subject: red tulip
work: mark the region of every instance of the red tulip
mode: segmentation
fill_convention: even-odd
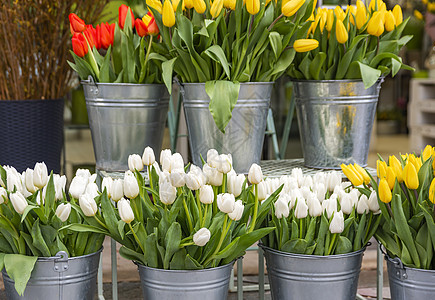
[[[159,33],[159,29],[155,21],[155,19],[151,12],[149,12],[142,19],[146,26],[147,26],[148,34],[153,35],[158,35]]]
[[[84,21],[75,14],[74,13],[70,13],[69,17],[70,23],[70,29],[72,34],[76,33],[77,32],[82,32],[86,30],[86,25]]]
[[[113,45],[114,36],[114,32],[115,24],[111,24],[110,26],[107,22],[105,23],[101,23],[100,27],[100,35],[99,33],[100,44],[102,48],[107,49],[111,45]],[[113,27],[113,31],[112,29]]]
[[[147,27],[144,22],[140,19],[136,19],[135,22],[135,26],[137,34],[141,37],[143,37],[147,35],[148,34],[148,30]]]
[[[86,39],[83,34],[79,33],[75,33],[72,38],[72,41],[73,51],[76,55],[80,57],[84,57],[88,52],[88,46],[86,40]]]
[[[130,11],[131,15],[132,28],[133,27],[134,29],[134,21],[135,19],[132,10],[127,6],[123,4],[119,7],[119,18],[118,23],[120,28],[123,29],[124,27],[124,25],[128,11]]]
[[[97,47],[98,45],[96,41],[97,40],[97,36],[95,28],[91,25],[87,25],[86,27],[87,27],[84,33],[85,36],[91,49],[95,46]]]

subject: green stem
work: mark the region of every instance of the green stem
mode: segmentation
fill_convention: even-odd
[[[213,208],[212,213],[213,211],[213,216],[218,212],[217,201],[216,202],[218,191],[218,187],[213,186],[214,196],[213,204]]]
[[[335,243],[336,238],[338,234],[338,233],[332,235],[332,240],[331,240],[327,254],[328,255],[330,255],[331,252]]]
[[[222,186],[222,193],[226,193],[226,188],[227,174],[224,173],[223,175]]]
[[[40,200],[40,207],[43,208],[43,190],[41,189],[39,190]]]
[[[267,29],[269,31],[271,30],[278,20],[284,16],[283,14],[282,14],[278,16],[271,24]]]
[[[304,236],[303,235],[303,230],[304,228],[303,223],[303,219],[299,219],[300,227],[299,231],[301,240]]]
[[[149,57],[149,55],[151,51],[152,42],[153,38],[153,34],[152,36],[151,34],[149,44],[148,46],[146,55],[144,65],[145,70],[146,68],[146,67]]]
[[[137,242],[143,253],[144,255],[145,253],[143,246],[140,241],[136,234],[131,225],[131,223],[128,223],[128,225],[134,237]]]
[[[254,213],[252,218],[252,222],[248,231],[248,233],[253,231],[255,227],[256,220],[258,212],[258,184],[254,184],[255,199],[254,208]]]
[[[103,227],[106,229],[108,229],[106,225],[95,215],[94,216],[95,220]]]
[[[196,192],[195,190],[195,195],[198,208],[199,212],[200,224],[204,223],[203,222],[202,219],[203,221],[202,210],[201,203],[199,197],[199,190],[197,190]]]
[[[183,207],[184,207],[188,222],[190,231],[191,232],[193,231],[193,227],[191,218],[186,202],[184,196],[183,199]]]
[[[224,223],[222,228],[223,228],[221,236],[218,244],[217,247],[211,256],[205,261],[204,266],[207,266],[208,263],[214,259],[214,257],[219,251],[221,247],[226,235],[231,224],[232,220],[230,220],[230,222],[227,227],[228,215],[229,214],[225,214]]]
[[[394,219],[390,204],[391,203],[386,203],[386,206],[390,215],[390,216],[393,220],[394,222]]]
[[[374,213],[370,212],[370,216],[367,228],[365,235],[364,241],[366,241],[368,233],[369,233],[372,220],[373,216],[373,214]]]
[[[183,247],[194,245],[194,244],[193,240],[192,242],[181,244],[180,243],[179,248],[185,248]]]
[[[148,176],[151,190],[152,189],[154,189],[153,187],[153,183],[151,173],[151,166],[147,166],[148,174]]]
[[[204,227],[206,218],[207,218],[208,209],[209,205],[207,204],[206,206],[205,204],[204,215],[202,219],[202,222],[199,224],[201,224],[201,228]],[[435,209],[434,210],[435,212]]]

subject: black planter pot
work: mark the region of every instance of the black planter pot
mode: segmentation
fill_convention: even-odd
[[[64,99],[55,99],[53,100],[0,100],[0,165],[9,165],[14,167],[20,172],[24,171],[28,167],[32,168],[36,162],[45,162],[49,170],[53,170],[56,173],[60,173],[60,161],[63,142],[63,123]]]

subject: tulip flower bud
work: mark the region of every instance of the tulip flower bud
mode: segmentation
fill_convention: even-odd
[[[430,158],[431,158],[434,152],[434,148],[430,145],[427,145],[424,149],[422,154],[422,158],[424,162],[425,161]]]
[[[419,181],[416,169],[414,165],[412,163],[408,162],[404,168],[403,171],[403,176],[405,184],[407,187],[407,188],[416,190],[417,189],[419,185]]]
[[[217,151],[218,150],[213,149],[209,149],[206,156],[207,158],[207,163],[212,167],[216,168],[215,161],[218,159],[219,155]]]
[[[328,199],[323,201],[322,203],[322,207],[324,211],[326,211],[328,219],[332,216],[334,212],[337,212],[337,198],[332,196]]]
[[[75,175],[78,176],[83,177],[87,179],[91,177],[91,174],[89,170],[87,169],[79,169],[77,170]]]
[[[412,163],[413,164],[415,168],[417,173],[418,173],[422,165],[421,159],[416,157],[414,154],[410,154],[408,157],[408,162]]]
[[[346,177],[351,181],[354,186],[358,186],[363,184],[363,178],[356,172],[354,170],[351,166],[353,166],[350,164],[346,166],[345,164],[341,164],[341,168]]]
[[[29,192],[33,194],[34,193],[38,190],[38,188],[34,186],[33,181],[33,170],[29,168],[27,168],[24,175],[24,179],[26,187],[26,188]]]
[[[371,179],[366,170],[359,165],[355,163],[354,163],[353,167],[354,171],[358,172],[359,175],[362,176],[363,180],[365,184],[369,184],[371,180]]]
[[[124,194],[127,198],[132,199],[137,197],[139,193],[139,186],[137,180],[134,175],[131,171],[126,171],[124,177],[124,187],[123,185],[124,190]]]
[[[334,22],[334,11],[331,9],[330,8],[327,12],[326,28],[329,33],[332,29]]]
[[[243,214],[244,210],[244,206],[241,200],[237,200],[235,203],[234,210],[230,213],[228,213],[228,217],[232,220],[235,221],[239,221],[241,218]]]
[[[220,154],[214,161],[214,167],[221,173],[226,174],[230,172],[232,168],[232,157],[229,153],[229,155]]]
[[[172,155],[172,153],[170,149],[165,149],[161,151],[160,156],[160,162],[164,170],[167,168],[163,167],[164,163],[164,161],[167,161],[168,166],[170,166],[170,159]]]
[[[313,39],[299,39],[294,42],[293,47],[296,52],[307,52],[317,48],[319,44],[319,43],[317,40]]]
[[[286,218],[290,215],[289,214],[290,211],[288,202],[286,202],[286,200],[280,197],[277,200],[274,204],[275,210],[275,216],[279,219],[284,218],[282,217]]]
[[[250,15],[255,15],[259,12],[260,8],[260,0],[246,0],[245,5],[246,3],[246,9]]]
[[[205,0],[193,0],[193,6],[195,10],[198,14],[202,14],[204,13],[206,9],[206,5],[204,1]]]
[[[203,172],[207,179],[207,183],[214,186],[221,186],[223,181],[223,174],[221,173],[215,168],[210,167],[207,163],[203,167]]]
[[[136,29],[137,34],[141,37],[147,36],[148,32],[146,24],[142,21],[143,20],[139,18],[135,20],[135,24],[134,26]]]
[[[75,32],[80,33],[86,30],[86,25],[84,21],[74,13],[70,13],[69,15],[70,27],[71,32],[72,36]]]
[[[151,13],[150,10],[142,19],[142,20],[145,24],[147,26],[147,30],[149,35],[157,36],[159,33],[159,29],[157,25],[154,17]],[[160,4],[160,14],[161,12],[161,5],[160,1],[156,1]]]
[[[158,13],[162,14],[162,2],[161,4],[160,0],[146,0],[146,5],[157,10]]]
[[[57,200],[61,200],[63,199],[63,195],[65,191],[66,181],[66,177],[65,175],[61,176],[57,174],[54,174],[53,180],[55,189],[55,199]]]
[[[376,192],[374,191],[373,190],[368,199],[368,206],[371,212],[378,213],[380,209],[378,201]]]
[[[378,191],[379,195],[379,198],[382,202],[387,203],[391,202],[392,198],[392,194],[387,181],[386,178],[382,178],[379,183]]]
[[[132,209],[130,205],[130,201],[125,199],[126,198],[122,198],[118,203],[118,209],[121,220],[128,224],[132,222],[134,219],[134,214]]]
[[[385,178],[387,174],[387,166],[386,162],[379,160],[377,160],[377,174],[378,178]]]
[[[130,155],[129,154],[128,161],[129,170],[132,172],[138,171],[142,171],[144,166],[141,157],[137,154],[132,154],[134,155]]]
[[[234,195],[226,193],[222,194],[217,195],[217,205],[220,211],[221,211],[224,213],[230,213],[234,211],[235,207],[235,199]]]
[[[200,202],[204,204],[212,204],[214,200],[214,194],[212,186],[208,185],[203,185],[199,190],[199,194]]]
[[[48,171],[46,166],[44,162],[40,163],[36,163],[33,172],[33,185],[39,189],[43,188],[47,183],[48,181]]]
[[[282,13],[287,17],[293,16],[301,7],[305,2],[305,0],[288,0],[282,7]]]
[[[104,177],[102,181],[101,189],[103,193],[106,188],[107,197],[111,198],[112,194],[113,179],[110,177]]]
[[[378,12],[374,12],[374,13],[368,22],[367,28],[367,32],[371,35],[379,37],[384,31],[384,26],[382,18],[382,13]]]
[[[385,30],[389,32],[395,29],[395,21],[393,13],[390,11],[388,11],[385,15]]]
[[[236,175],[235,173],[230,175],[230,173],[229,172],[227,179],[228,177],[228,191],[236,197],[238,197],[241,193],[243,189],[243,185],[245,181],[245,176],[242,174]]]
[[[386,178],[389,185],[389,188],[392,190],[394,186],[396,180],[396,176],[393,167],[389,166],[387,168],[387,174]]]
[[[223,8],[223,0],[214,0],[211,4],[210,13],[212,16],[212,18],[214,18],[218,17],[221,12]]]
[[[172,171],[176,170],[180,170],[184,172],[184,162],[182,157],[181,154],[177,153],[174,153],[170,158],[170,167],[168,171],[171,173]]]
[[[111,189],[111,199],[116,202],[123,198],[124,194],[124,183],[122,179],[115,179],[112,184]]]
[[[184,170],[173,170],[169,175],[170,182],[172,186],[177,187],[182,187],[185,185],[186,181],[185,177],[186,175],[184,172]]]
[[[147,166],[151,166],[155,161],[155,155],[153,149],[150,147],[146,147],[144,150],[143,154],[142,159],[143,164]]]
[[[159,193],[160,201],[165,204],[168,205],[173,204],[176,199],[177,193],[177,192],[176,188],[171,185],[169,181],[166,180],[162,182],[159,187]]]
[[[327,174],[327,188],[329,191],[333,191],[336,185],[341,185],[342,180],[341,175],[339,172],[333,171]]]
[[[296,206],[294,214],[297,219],[301,219],[307,217],[308,213],[308,207],[304,198],[298,198],[296,204]]]
[[[429,192],[429,199],[434,205],[435,203],[435,178],[434,178],[431,183],[430,185]],[[1,196],[1,191],[0,194]]]
[[[393,7],[393,10],[392,10],[395,20],[396,23],[395,24],[396,26],[400,25],[403,21],[403,16],[401,7],[397,4]]]
[[[94,183],[89,183],[86,187],[85,193],[94,198],[99,196],[99,190],[97,184],[93,182]]]
[[[338,19],[337,18],[336,27],[336,36],[338,43],[343,44],[348,40],[348,33],[342,21]]]
[[[75,176],[72,181],[70,185],[69,192],[73,198],[77,199],[81,198],[79,197],[84,194],[88,183],[88,178],[81,176]]]
[[[340,203],[341,209],[343,212],[343,213],[348,215],[352,213],[354,206],[353,202],[350,195],[351,194],[345,193],[343,194],[342,194]]]
[[[193,236],[193,240],[194,244],[201,247],[207,244],[210,239],[211,235],[210,231],[206,228],[200,228]]]
[[[315,192],[318,199],[321,203],[325,199],[326,193],[326,188],[324,184],[324,183],[319,182],[321,183],[316,183],[314,186],[314,192]]]
[[[363,6],[358,6],[356,14],[356,23],[357,29],[361,29],[367,22],[367,15],[366,8],[364,4],[361,5]]]
[[[175,14],[170,0],[164,0],[163,6],[162,17],[163,25],[170,28],[171,27],[175,25]]]
[[[97,205],[94,199],[91,195],[86,194],[82,194],[79,199],[79,204],[81,209],[85,215],[86,216],[90,217],[95,216],[96,213],[98,209]]]
[[[320,201],[317,198],[316,194],[312,193],[310,193],[308,197],[305,199],[307,199],[306,203],[308,207],[309,214],[312,218],[313,217],[321,216],[323,211]]]
[[[251,184],[256,184],[260,183],[263,179],[263,174],[260,166],[254,163],[251,166],[248,173],[248,179]]]
[[[267,199],[268,195],[267,190],[268,190],[267,185],[264,181],[261,181],[261,182],[257,184],[258,195],[258,199],[260,202],[266,199]]]
[[[10,200],[12,204],[15,211],[20,214],[23,214],[24,210],[27,208],[28,204],[27,200],[26,199],[21,192],[17,191],[18,192],[12,193],[10,195]]]
[[[224,0],[223,3],[224,7],[228,9],[230,9],[234,11],[236,6],[236,0]]]
[[[363,194],[359,199],[357,206],[357,213],[360,214],[368,213],[370,211],[368,203],[368,199],[366,195]]]
[[[204,184],[201,178],[195,174],[191,172],[189,172],[189,173],[185,175],[185,181],[186,185],[190,190],[195,191],[201,188],[202,185]]]
[[[0,187],[0,204],[2,204],[8,200],[8,195],[6,189],[4,187]]]
[[[131,15],[131,17],[132,29],[134,26],[134,21],[135,19],[132,11],[129,7],[124,4],[123,4],[119,7],[118,11],[119,10],[118,24],[121,29],[125,28],[124,27],[126,18],[128,13],[132,14]]]
[[[344,229],[344,219],[343,212],[341,211],[339,212],[335,212],[330,224],[329,229],[329,230],[332,234],[337,233],[342,233]]]
[[[180,3],[180,0],[172,0],[172,4],[174,12],[176,12],[179,4]],[[181,2],[182,4],[182,9],[184,12],[185,8],[185,4],[184,1]]]
[[[55,213],[58,218],[63,222],[65,222],[68,218],[70,214],[71,210],[71,205],[72,204],[68,203],[67,204],[61,203],[57,208]]]

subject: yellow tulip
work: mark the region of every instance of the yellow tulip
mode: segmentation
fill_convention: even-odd
[[[355,163],[354,165],[354,169],[362,176],[365,184],[369,184],[371,180],[371,179],[366,170],[364,169],[359,165]]]
[[[175,13],[176,9],[177,10],[180,0],[172,0],[172,5]],[[182,10],[185,10],[185,4],[183,0],[182,3]]]
[[[319,24],[321,32],[322,34],[323,32],[323,31],[325,27],[327,19],[327,13],[326,11],[322,11]]]
[[[387,181],[384,177],[380,181],[378,189],[378,192],[379,198],[382,202],[387,203],[391,202],[392,196],[392,194]]]
[[[358,7],[356,14],[356,25],[358,29],[361,29],[367,22],[367,15],[365,6],[363,4],[362,8]]]
[[[388,11],[385,15],[385,30],[389,32],[395,29],[395,21],[393,13],[390,11]]]
[[[193,6],[196,12],[200,14],[202,14],[204,13],[206,9],[206,5],[204,1],[205,0],[193,0]]]
[[[392,11],[395,18],[396,26],[400,25],[403,21],[403,17],[402,10],[400,6],[396,4],[393,9]]]
[[[355,18],[357,10],[355,6],[351,5],[347,5],[346,11],[345,13],[346,15],[349,14],[349,19],[352,25],[355,25]]]
[[[156,10],[161,14],[162,14],[162,3],[158,0],[146,0],[146,2],[147,6],[148,6]]]
[[[337,40],[340,44],[344,44],[348,39],[348,33],[342,21],[338,19],[336,23],[336,36]]]
[[[352,165],[350,164],[346,166],[345,164],[341,164],[341,168],[346,177],[351,181],[354,186],[359,186],[363,184],[363,180],[362,176],[352,168]]]
[[[334,22],[334,11],[331,9],[330,8],[327,12],[327,15],[326,28],[329,33],[332,29]]]
[[[408,157],[408,162],[412,163],[413,164],[415,168],[417,173],[418,173],[422,165],[421,158],[416,157],[414,154],[410,154]]]
[[[417,189],[419,185],[419,182],[416,169],[412,163],[407,163],[405,167],[404,166],[403,174],[405,185],[410,189]]]
[[[403,182],[403,171],[402,166],[400,162],[396,156],[390,156],[389,159],[389,164],[393,169],[395,173],[397,179],[399,183]]]
[[[385,161],[377,160],[377,174],[378,178],[385,178],[387,174],[387,165]]]
[[[287,17],[293,16],[300,8],[305,2],[305,0],[289,0],[289,1],[285,3],[286,4],[282,6],[282,13]]]
[[[379,37],[384,31],[384,26],[382,16],[383,14],[379,12],[375,12],[368,22],[367,28],[367,32],[371,35]]]
[[[401,157],[403,161],[406,161],[408,158],[408,154],[402,154]]]
[[[338,19],[342,21],[344,20],[346,15],[342,8],[340,7],[342,6],[337,6],[334,8],[334,12],[337,18]]]
[[[212,18],[216,18],[221,12],[223,8],[223,0],[214,0],[212,4],[211,3],[210,13],[212,16]]]
[[[258,13],[260,9],[260,0],[246,0],[246,8],[249,14],[254,15]]]
[[[432,146],[428,145],[424,148],[422,155],[423,161],[425,161],[430,158],[431,158],[434,153],[434,150]]]
[[[434,178],[431,183],[430,185],[429,192],[429,200],[433,203],[435,204],[435,178]]]
[[[163,6],[163,10],[162,17],[163,25],[167,27],[171,27],[175,25],[175,14],[170,0],[165,0]]]
[[[321,14],[318,12],[315,18],[315,21],[311,23],[310,30],[309,28],[309,33],[314,33],[318,25],[321,18]]]
[[[184,0],[185,7],[189,9],[193,8],[194,6],[193,4],[193,0]]]
[[[424,18],[421,12],[417,10],[414,10],[414,16],[419,20],[424,20]]]
[[[396,175],[394,171],[393,167],[389,166],[387,168],[387,174],[386,179],[388,183],[390,190],[392,190],[394,186],[396,179]]]
[[[369,5],[369,10],[372,11],[378,11],[383,10],[383,7],[385,7],[385,3],[381,0],[372,0]]]
[[[294,48],[296,52],[307,52],[317,48],[319,44],[319,43],[317,40],[313,39],[299,39],[294,42],[293,47]]]
[[[223,4],[225,8],[232,9],[230,10],[235,10],[236,4],[236,0],[224,0]]]

